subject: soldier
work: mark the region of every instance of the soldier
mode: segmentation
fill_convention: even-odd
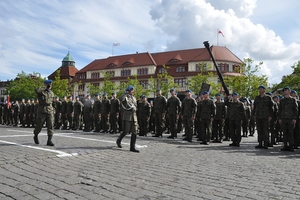
[[[23,97],[20,104],[20,110],[19,117],[20,123],[22,127],[25,127],[25,111],[26,107],[25,100]]]
[[[243,102],[245,114],[243,119],[242,122],[242,133],[243,131],[242,137],[248,137],[248,132],[249,124],[251,116],[251,110],[248,104],[247,98],[246,100],[245,98]]]
[[[155,131],[155,119],[153,109],[153,102],[151,99],[149,103],[150,105],[150,111],[151,109],[149,124],[149,131],[150,133],[154,133]]]
[[[185,137],[183,140],[190,142],[192,142],[193,132],[193,122],[195,119],[195,117],[197,109],[197,105],[195,100],[192,96],[192,91],[190,90],[186,90],[186,98],[182,101],[181,116],[185,130]]]
[[[145,95],[141,95],[141,103],[140,101],[139,106],[137,112],[137,116],[139,123],[140,127],[140,131],[139,135],[142,136],[147,136],[148,128],[149,121],[151,112],[151,107],[147,100],[146,96]]]
[[[272,136],[272,132],[271,135],[271,141],[273,145],[277,145],[279,141],[279,133],[281,130],[280,131],[280,126],[278,118],[279,99],[279,97],[277,96],[273,96],[274,108],[274,131]]]
[[[153,102],[153,109],[155,120],[155,135],[152,137],[162,137],[162,135],[164,127],[164,120],[166,109],[166,99],[162,94],[160,89],[159,88],[156,92],[156,97]]]
[[[26,127],[29,128],[31,124],[31,118],[30,120],[31,112],[30,114],[31,108],[31,102],[29,98],[27,101],[27,103],[25,109]]]
[[[294,90],[292,90],[290,96],[291,94],[291,97],[295,98],[297,102],[298,106],[298,115],[295,126],[293,133],[294,141],[294,149],[298,149],[300,137],[299,139],[299,124],[300,126],[299,122],[300,112],[299,113],[300,109],[300,103],[299,98],[296,91]]]
[[[254,104],[254,109],[256,120],[256,124],[258,136],[258,142],[259,144],[254,148],[261,148],[268,149],[269,144],[269,122],[271,121],[273,112],[273,102],[270,95],[266,95],[266,90],[265,86],[261,85],[258,88],[260,94],[259,95],[255,97]]]
[[[99,94],[96,94],[95,97],[95,99],[93,107],[93,111],[94,125],[94,132],[100,132],[101,128],[101,123],[100,119],[101,115],[101,103]]]
[[[3,124],[3,106],[1,101],[0,104],[0,124]]]
[[[213,130],[214,142],[218,143],[222,143],[223,137],[223,128],[225,120],[226,114],[226,110],[225,103],[221,101],[221,93],[220,95],[219,93],[215,95],[216,99],[215,105],[216,109],[216,114],[213,121]]]
[[[54,146],[54,143],[52,142],[52,138],[54,131],[54,111],[53,104],[55,104],[54,99],[54,94],[51,90],[52,86],[52,80],[47,80],[43,83],[45,84],[45,88],[40,88],[35,90],[36,93],[39,101],[37,116],[36,126],[34,130],[34,140],[35,144],[39,144],[38,135],[41,131],[44,123],[46,122],[48,139],[47,141],[47,145],[50,146]]]
[[[134,95],[134,86],[130,86],[126,88],[126,93],[124,94],[120,97],[120,101],[123,112],[122,111],[123,116],[122,117],[124,126],[124,130],[123,131],[118,138],[116,142],[116,143],[119,148],[122,148],[121,143],[122,139],[128,134],[131,132],[130,151],[138,153],[140,152],[135,148],[137,128],[137,117],[136,113],[137,109],[137,105],[136,98],[132,95]]]
[[[289,87],[285,87],[283,88],[284,98],[280,100],[278,113],[279,123],[281,127],[283,134],[283,139],[284,145],[282,149],[280,150],[285,151],[289,151],[293,152],[294,151],[293,146],[294,148],[294,140],[293,133],[294,129],[298,116],[298,107],[296,99],[290,96],[290,92],[291,92]]]
[[[82,103],[79,98],[79,96],[76,96],[76,97],[73,109],[74,109],[74,121],[73,130],[78,130],[80,128],[81,122],[81,118],[83,110],[84,105]]]
[[[61,110],[61,116],[62,130],[67,130],[68,119],[67,116],[67,96],[64,96],[62,101]]]
[[[39,103],[39,101],[37,98],[36,101],[34,109],[34,118],[37,119],[37,115]]]
[[[167,138],[172,139],[177,138],[177,123],[180,113],[181,108],[181,104],[179,99],[176,95],[176,93],[175,89],[172,89],[170,90],[171,96],[167,101],[167,105],[166,108],[168,115],[170,131],[171,135]]]
[[[14,126],[18,126],[19,121],[20,107],[18,101],[16,101],[13,105],[13,114],[14,122]]]
[[[211,137],[211,129],[212,123],[214,119],[215,115],[215,107],[214,103],[209,97],[209,92],[205,91],[204,93],[203,91],[203,100],[199,102],[199,103],[197,106],[197,117],[199,120],[201,129],[202,137],[202,141],[200,144],[208,145],[210,141]]]
[[[69,130],[73,129],[73,122],[74,112],[73,108],[74,110],[74,105],[72,96],[69,96],[68,98],[67,107],[66,112],[67,110],[67,118],[69,125],[68,131]]]
[[[60,129],[61,123],[61,117],[62,103],[57,95],[55,102],[55,119],[54,128],[56,129]]]
[[[92,127],[92,120],[93,112],[92,114],[93,109],[93,105],[91,100],[91,96],[89,95],[87,95],[87,97],[85,101],[84,102],[83,112],[84,122],[84,130],[82,131],[86,132],[90,132]]]
[[[254,136],[255,128],[255,118],[254,107],[253,102],[251,105],[250,103],[251,117],[250,115],[249,130],[249,136]]]
[[[102,133],[106,133],[108,132],[109,124],[108,125],[109,119],[110,107],[111,105],[110,100],[109,100],[106,92],[104,92],[103,97],[101,104],[101,124],[103,131],[102,129]]]
[[[117,100],[117,96],[115,92],[113,93],[112,94],[111,104],[110,115],[110,129],[111,133],[117,133],[118,124],[117,121],[118,123],[118,119],[120,108],[120,102],[118,98]]]
[[[244,108],[243,103],[239,101],[239,94],[235,92],[232,94],[232,98],[230,95],[224,104],[227,105],[227,110],[229,125],[229,130],[231,134],[232,143],[230,144],[229,145],[229,146],[233,146],[240,147],[241,137],[241,124],[245,114],[244,112]]]
[[[35,127],[35,118],[34,111],[35,103],[33,98],[31,99],[30,112],[30,117],[31,127]]]

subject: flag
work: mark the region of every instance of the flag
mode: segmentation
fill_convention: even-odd
[[[113,43],[113,46],[120,46],[120,43]]]
[[[224,37],[225,37],[222,32],[223,31],[218,30],[218,34],[220,34]]]

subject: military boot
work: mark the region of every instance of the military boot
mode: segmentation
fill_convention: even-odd
[[[54,143],[52,141],[52,135],[48,135],[47,146],[54,146]]]
[[[117,146],[120,148],[122,148],[121,143],[122,139],[126,136],[126,133],[124,132],[122,132],[119,136],[116,142]]]
[[[39,142],[38,135],[34,135],[34,139],[33,137],[35,144],[39,144]]]
[[[130,151],[134,152],[139,153],[139,152],[140,151],[135,148],[136,138],[137,137],[135,133],[134,135],[133,132],[131,136],[130,147]]]

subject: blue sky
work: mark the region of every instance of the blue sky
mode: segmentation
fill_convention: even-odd
[[[129,54],[137,52],[157,52],[161,51],[203,47],[203,41],[209,40],[212,45],[217,45],[217,29],[221,30],[225,37],[219,36],[219,46],[226,46],[241,59],[249,57],[255,60],[255,64],[264,61],[260,73],[268,76],[270,83],[279,83],[282,76],[292,73],[291,65],[300,60],[300,20],[298,16],[300,1],[296,0],[281,1],[277,0],[177,0],[125,0],[56,0],[48,1],[28,0],[0,1],[0,80],[14,79],[22,70],[27,73],[38,72],[45,77],[49,75],[59,67],[63,58],[67,53],[69,48],[79,70],[94,60],[111,56],[113,42],[121,45],[114,48],[114,55]]]

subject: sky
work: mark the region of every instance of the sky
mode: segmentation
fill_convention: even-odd
[[[263,62],[258,75],[267,75],[270,84],[280,83],[282,76],[292,73],[292,66],[300,60],[300,19],[298,15],[300,4],[300,0],[175,0],[53,0],[49,1],[31,0],[21,0],[7,1],[1,0],[0,8],[0,81],[14,79],[19,72],[29,73],[38,72],[45,78],[61,66],[62,59],[70,52],[76,63],[76,68],[80,70],[94,60],[114,55],[121,55],[139,52],[150,52],[150,53],[193,48],[203,48],[203,41],[209,41],[211,45],[225,46],[241,59],[250,58],[254,60],[253,65]],[[113,47],[113,43],[118,43],[121,45]],[[225,37],[218,33],[219,29]]]

